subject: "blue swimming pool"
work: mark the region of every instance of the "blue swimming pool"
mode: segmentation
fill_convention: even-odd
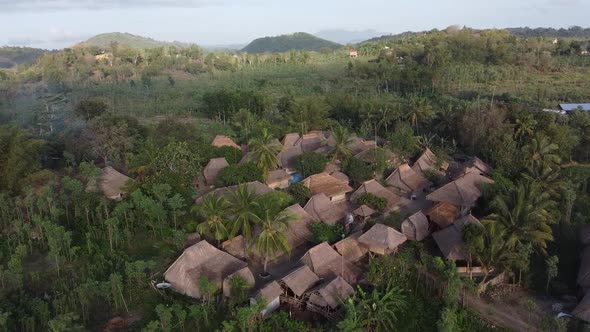
[[[298,172],[293,174],[291,180],[290,179],[290,184],[292,184],[300,182],[303,180],[303,176],[299,173]]]

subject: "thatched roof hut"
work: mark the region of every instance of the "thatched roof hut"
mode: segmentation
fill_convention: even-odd
[[[459,260],[466,261],[468,258],[468,254],[465,248],[463,238],[463,230],[466,225],[473,224],[483,227],[483,226],[474,216],[468,215],[470,216],[463,217],[459,219],[452,225],[439,231],[433,233],[432,235],[443,255],[447,259],[456,261]]]
[[[228,146],[241,150],[241,147],[234,142],[231,138],[224,135],[217,135],[212,142],[211,145],[215,147],[219,147]]]
[[[410,240],[421,241],[429,235],[429,223],[427,218],[420,210],[418,212],[410,216],[402,222],[401,229],[403,234]]]
[[[291,176],[283,169],[278,169],[269,172],[267,178],[265,182],[271,189],[275,189],[278,188],[283,189],[288,187]]]
[[[213,185],[216,178],[221,170],[229,165],[225,158],[212,158],[203,170],[203,175],[206,185],[209,186]]]
[[[391,166],[396,167],[400,164],[402,159],[400,158],[394,153],[388,149],[378,147],[371,149],[367,149],[354,155],[355,158],[367,164],[374,164],[382,160],[386,162]]]
[[[396,249],[407,240],[406,236],[393,228],[382,224],[376,224],[365,233],[359,237],[359,242],[364,244],[368,247],[370,251],[381,255],[387,255],[398,250]]]
[[[251,304],[255,304],[258,299],[262,299],[267,303],[267,307],[260,313],[264,316],[269,313],[277,309],[280,305],[280,297],[283,293],[283,290],[277,281],[272,281],[259,290],[251,300],[250,299]]]
[[[341,277],[337,276],[337,277],[322,284],[310,291],[309,302],[313,305],[324,308],[327,307],[334,309],[338,308],[342,302],[354,294],[355,292],[354,288]]]
[[[440,202],[424,210],[423,212],[431,221],[435,223],[441,228],[445,228],[454,223],[456,219],[460,216],[460,209],[456,206],[452,204],[445,202]]]
[[[326,165],[326,166],[323,171],[325,173],[331,174],[335,172],[339,172],[341,171],[341,167],[339,164],[332,162],[328,162]]]
[[[280,284],[281,284],[286,288],[292,291],[295,296],[300,297],[307,291],[316,285],[320,280],[318,276],[306,265],[303,265],[287,275],[280,280]]]
[[[483,194],[482,189],[483,183],[493,183],[494,181],[487,177],[483,176],[476,172],[471,172],[465,174],[453,181],[441,187],[435,191],[426,196],[427,199],[434,202],[446,202],[463,208],[472,206]]]
[[[371,216],[377,212],[373,209],[366,205],[363,205],[353,211],[354,214],[361,217],[366,218]]]
[[[113,200],[120,200],[123,195],[127,193],[125,189],[126,184],[132,179],[109,166],[107,166],[101,170],[101,173],[96,182],[98,189],[106,198]],[[96,191],[97,187],[88,186],[86,191]]]
[[[392,191],[386,188],[377,181],[373,179],[363,183],[350,197],[351,201],[355,201],[365,194],[369,193],[381,197],[385,199],[387,203],[385,210],[387,212],[395,211],[405,206],[409,203],[408,199],[399,196]]]
[[[313,195],[320,193],[324,194],[332,201],[337,201],[344,200],[346,193],[351,192],[353,189],[349,185],[344,183],[340,180],[326,173],[320,173],[310,176],[303,180],[303,184],[310,189]]]
[[[297,167],[296,165],[297,157],[304,153],[301,145],[295,145],[293,146],[285,147],[285,149],[280,152],[278,156],[280,166],[284,169],[289,173],[295,173]]]
[[[358,238],[362,235],[362,231],[359,231],[334,244],[334,246],[339,254],[346,260],[352,262],[356,262],[362,259],[369,251],[368,247],[364,244],[359,242]]]
[[[410,195],[418,193],[423,191],[431,186],[432,184],[428,179],[419,174],[415,171],[407,164],[402,164],[386,179],[387,185],[395,189],[399,193],[403,195]]]
[[[199,278],[204,277],[217,286],[222,287],[223,280],[228,276],[246,267],[247,263],[240,260],[227,253],[218,249],[211,245],[206,241],[202,241],[184,250],[184,251],[177,259],[164,273],[164,278],[171,284],[173,289],[180,293],[197,298],[201,298],[201,292],[199,288]]]
[[[245,280],[248,288],[252,288],[255,284],[255,280],[254,276],[251,271],[248,267],[245,267],[229,275],[224,279],[223,284],[223,293],[225,297],[231,297],[231,282],[234,277],[239,276]]]
[[[425,177],[428,172],[440,173],[438,174],[444,174],[444,171],[448,168],[449,164],[445,161],[439,162],[438,157],[428,148],[426,148],[422,155],[417,159],[412,168],[415,172]]]
[[[304,208],[307,213],[315,220],[323,222],[327,224],[333,225],[345,218],[345,217],[348,212],[344,204],[336,203],[332,202],[327,196],[322,193],[317,194],[312,196],[306,204]]]
[[[492,175],[494,169],[489,165],[477,157],[473,157],[473,158],[467,161],[461,165],[461,170],[460,175],[462,175],[471,172],[475,172],[481,175],[488,176]]]
[[[285,148],[292,147],[298,144],[301,137],[300,136],[298,133],[289,133],[285,135],[281,141],[281,142]]]
[[[342,172],[334,172],[330,174],[333,177],[339,180],[343,183],[347,185],[349,185],[350,181],[349,177],[344,173]]]
[[[590,323],[590,292],[586,292],[583,298],[580,302],[574,309],[572,313],[575,317],[584,321],[588,323]]]
[[[221,248],[233,256],[243,260],[245,257],[246,243],[244,238],[241,234],[231,239],[225,241],[221,243]]]
[[[362,271],[350,262],[346,260],[331,247],[327,242],[323,242],[308,250],[300,260],[311,269],[315,274],[321,278],[329,278],[338,275],[342,277],[348,282],[352,284],[356,283]]]
[[[348,147],[352,151],[353,155],[356,155],[364,151],[372,149],[375,149],[376,145],[375,141],[366,141],[363,139],[356,136],[352,138],[351,142]]]

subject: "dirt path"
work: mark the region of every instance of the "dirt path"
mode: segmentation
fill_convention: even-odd
[[[495,303],[490,303],[480,298],[470,294],[466,294],[464,305],[479,316],[480,318],[493,324],[499,326],[516,331],[536,331],[540,330],[537,326],[531,325],[524,320],[509,306],[501,306]]]

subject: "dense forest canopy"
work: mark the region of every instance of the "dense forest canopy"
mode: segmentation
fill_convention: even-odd
[[[292,50],[307,51],[312,51],[331,50],[339,48],[341,45],[312,35],[307,33],[299,32],[293,34],[260,38],[253,41],[241,50],[248,53],[262,53],[285,52]]]
[[[576,27],[565,31],[572,35],[534,36],[535,31],[449,29],[368,41],[355,46],[360,57],[351,59],[348,48],[314,39],[309,51],[281,41],[247,52],[206,52],[196,45],[127,45],[123,42],[83,45],[41,55],[36,63],[0,71],[0,331],[53,331],[101,330],[107,327],[147,331],[313,331],[317,330],[372,331],[408,330],[413,331],[479,331],[498,330],[457,303],[457,299],[475,292],[494,273],[501,271],[513,286],[556,299],[577,294],[576,276],[579,263],[578,232],[589,220],[590,113],[578,109],[566,115],[547,111],[561,102],[590,102],[590,62],[588,37]],[[263,259],[264,273],[269,259],[278,252],[291,253],[287,238],[292,216],[282,212],[298,203],[303,207],[315,195],[302,183],[260,194],[239,184],[265,182],[285,161],[279,158],[286,136],[329,132],[331,141],[293,159],[293,168],[307,176],[335,166],[355,190],[373,178],[376,186],[386,186],[395,162],[413,163],[427,151],[438,157],[437,166],[457,167],[477,156],[490,166],[494,184],[486,185],[470,213],[481,220],[482,228],[465,226],[463,241],[471,259],[480,265],[484,280],[458,275],[456,263],[432,254],[433,240],[407,243],[397,254],[372,259],[366,264],[365,282],[343,306],[337,319],[293,319],[284,311],[273,312],[263,321],[258,314],[266,304],[249,305],[249,293],[242,279],[232,279],[231,294],[224,299],[219,288],[205,277],[197,282],[202,295],[198,300],[154,287],[171,264],[197,235],[216,247],[239,234]],[[313,243],[341,241],[344,226],[323,224],[309,227]],[[113,171],[131,178],[113,200],[100,193],[103,175]],[[533,300],[526,324],[551,331],[563,331],[563,320],[538,318]],[[382,218],[367,216],[365,231],[376,223],[399,229],[404,216],[394,213]],[[388,208],[386,198],[370,193],[357,199],[377,214]],[[439,171],[422,173],[424,181],[441,188],[452,179]],[[374,144],[360,159],[351,147],[356,139]],[[215,163],[224,165],[212,183],[206,183]],[[228,195],[201,196],[212,187]],[[223,146],[212,146],[214,138],[224,141]],[[290,35],[308,42],[307,35]]]

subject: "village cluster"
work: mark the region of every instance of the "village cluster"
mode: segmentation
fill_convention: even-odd
[[[255,248],[248,246],[243,236],[239,235],[222,243],[217,247],[195,234],[191,235],[192,242],[162,275],[173,290],[194,298],[203,297],[198,280],[204,277],[219,287],[225,296],[230,296],[230,280],[238,274],[251,286],[252,304],[262,297],[268,306],[262,312],[263,316],[285,304],[319,314],[329,319],[337,312],[343,300],[354,294],[356,285],[363,282],[363,273],[373,255],[394,255],[406,241],[422,241],[431,236],[442,257],[457,263],[459,273],[474,275],[481,274],[481,268],[468,263],[468,254],[464,247],[462,232],[464,226],[470,223],[481,224],[471,213],[471,209],[482,195],[482,184],[492,183],[490,166],[476,157],[464,162],[439,160],[433,152],[427,148],[411,165],[397,158],[393,152],[386,150],[387,162],[394,171],[382,182],[372,179],[353,188],[348,177],[337,163],[329,162],[323,172],[299,180],[311,191],[312,196],[304,206],[296,204],[285,209],[296,219],[290,223],[287,239],[292,250],[290,255],[281,252],[272,257],[271,273],[264,277],[257,273],[264,258]],[[334,143],[328,132],[315,131],[304,135],[288,134],[279,142],[284,147],[279,155],[281,168],[269,172],[265,183],[257,181],[244,184],[249,190],[259,195],[287,188],[299,174],[295,165],[297,157],[305,152],[329,153]],[[198,204],[208,195],[224,196],[235,190],[238,186],[214,188],[215,180],[220,171],[230,164],[223,158],[211,159],[196,182],[200,192],[194,203]],[[311,247],[311,223],[341,224],[346,231],[341,240],[331,245],[326,242]],[[105,168],[99,184],[103,192],[111,198],[119,198],[128,178],[112,168]],[[349,146],[355,157],[368,164],[375,162],[376,142],[355,138]],[[385,208],[379,211],[356,201],[364,194],[372,194],[386,200]],[[229,146],[244,151],[228,136],[217,135],[211,144],[216,147]],[[383,220],[393,212],[405,217],[399,229],[383,224]],[[436,189],[428,177],[433,173],[447,180],[445,184]],[[375,225],[363,232],[368,219]],[[245,152],[241,163],[249,160],[250,154]]]

